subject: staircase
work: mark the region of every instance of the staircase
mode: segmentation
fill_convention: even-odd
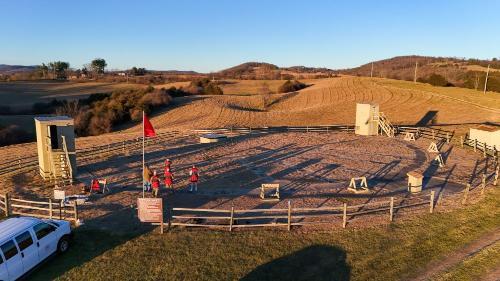
[[[379,126],[379,130],[384,133],[389,137],[394,137],[396,132],[396,128],[390,123],[389,119],[385,116],[383,112],[379,112],[378,115],[379,116],[374,116],[374,121],[378,121]]]
[[[66,137],[62,136],[62,149],[50,149],[50,142],[48,146],[50,151],[51,163],[51,183],[54,184],[55,188],[60,188],[68,185],[72,185],[73,181],[73,173],[68,152],[65,138]]]
[[[52,168],[53,172],[51,176],[51,179],[55,186],[56,187],[63,187],[72,184],[72,176],[71,167],[68,159],[64,150],[60,149],[56,149],[51,151],[53,170]]]

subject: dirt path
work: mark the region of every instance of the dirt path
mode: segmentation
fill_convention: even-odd
[[[423,281],[430,280],[438,274],[445,271],[455,265],[462,261],[468,257],[472,256],[484,248],[489,246],[495,243],[500,240],[500,227],[489,233],[474,241],[465,247],[457,251],[450,254],[446,257],[436,263],[429,264],[425,270],[416,278],[412,279],[412,281]]]

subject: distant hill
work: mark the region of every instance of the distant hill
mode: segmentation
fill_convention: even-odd
[[[339,70],[341,74],[370,77],[373,64],[373,76],[378,77],[402,80],[413,81],[415,72],[415,64],[418,63],[417,72],[417,77],[418,81],[433,84],[434,78],[438,77],[437,81],[445,81],[447,82],[437,86],[451,85],[461,87],[482,89],[485,79],[487,66],[490,65],[490,73],[488,81],[488,90],[500,92],[500,63],[499,59],[485,60],[445,57],[415,56],[400,56],[392,58],[376,61],[365,64],[355,68]]]
[[[284,74],[286,79],[297,78],[312,78],[323,75],[328,77],[334,74],[333,70],[325,68],[318,68],[301,66],[283,67],[279,67],[273,64],[262,62],[248,62],[226,69],[225,69],[215,73],[214,76],[221,78],[246,79],[281,79]]]
[[[30,72],[36,69],[36,66],[30,66],[16,65],[12,65],[0,64],[0,74],[10,74],[22,72]]]

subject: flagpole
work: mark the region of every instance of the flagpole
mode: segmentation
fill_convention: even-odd
[[[142,185],[143,193],[143,198],[145,198],[145,179],[144,175],[145,169],[145,145],[144,124],[145,114],[143,110],[142,130],[143,134],[142,139],[142,167],[143,181]]]

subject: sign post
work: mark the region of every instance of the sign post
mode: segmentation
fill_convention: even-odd
[[[140,221],[143,222],[156,223],[160,223],[160,233],[163,234],[163,203],[162,198],[138,198],[137,204],[138,208],[138,216]]]

